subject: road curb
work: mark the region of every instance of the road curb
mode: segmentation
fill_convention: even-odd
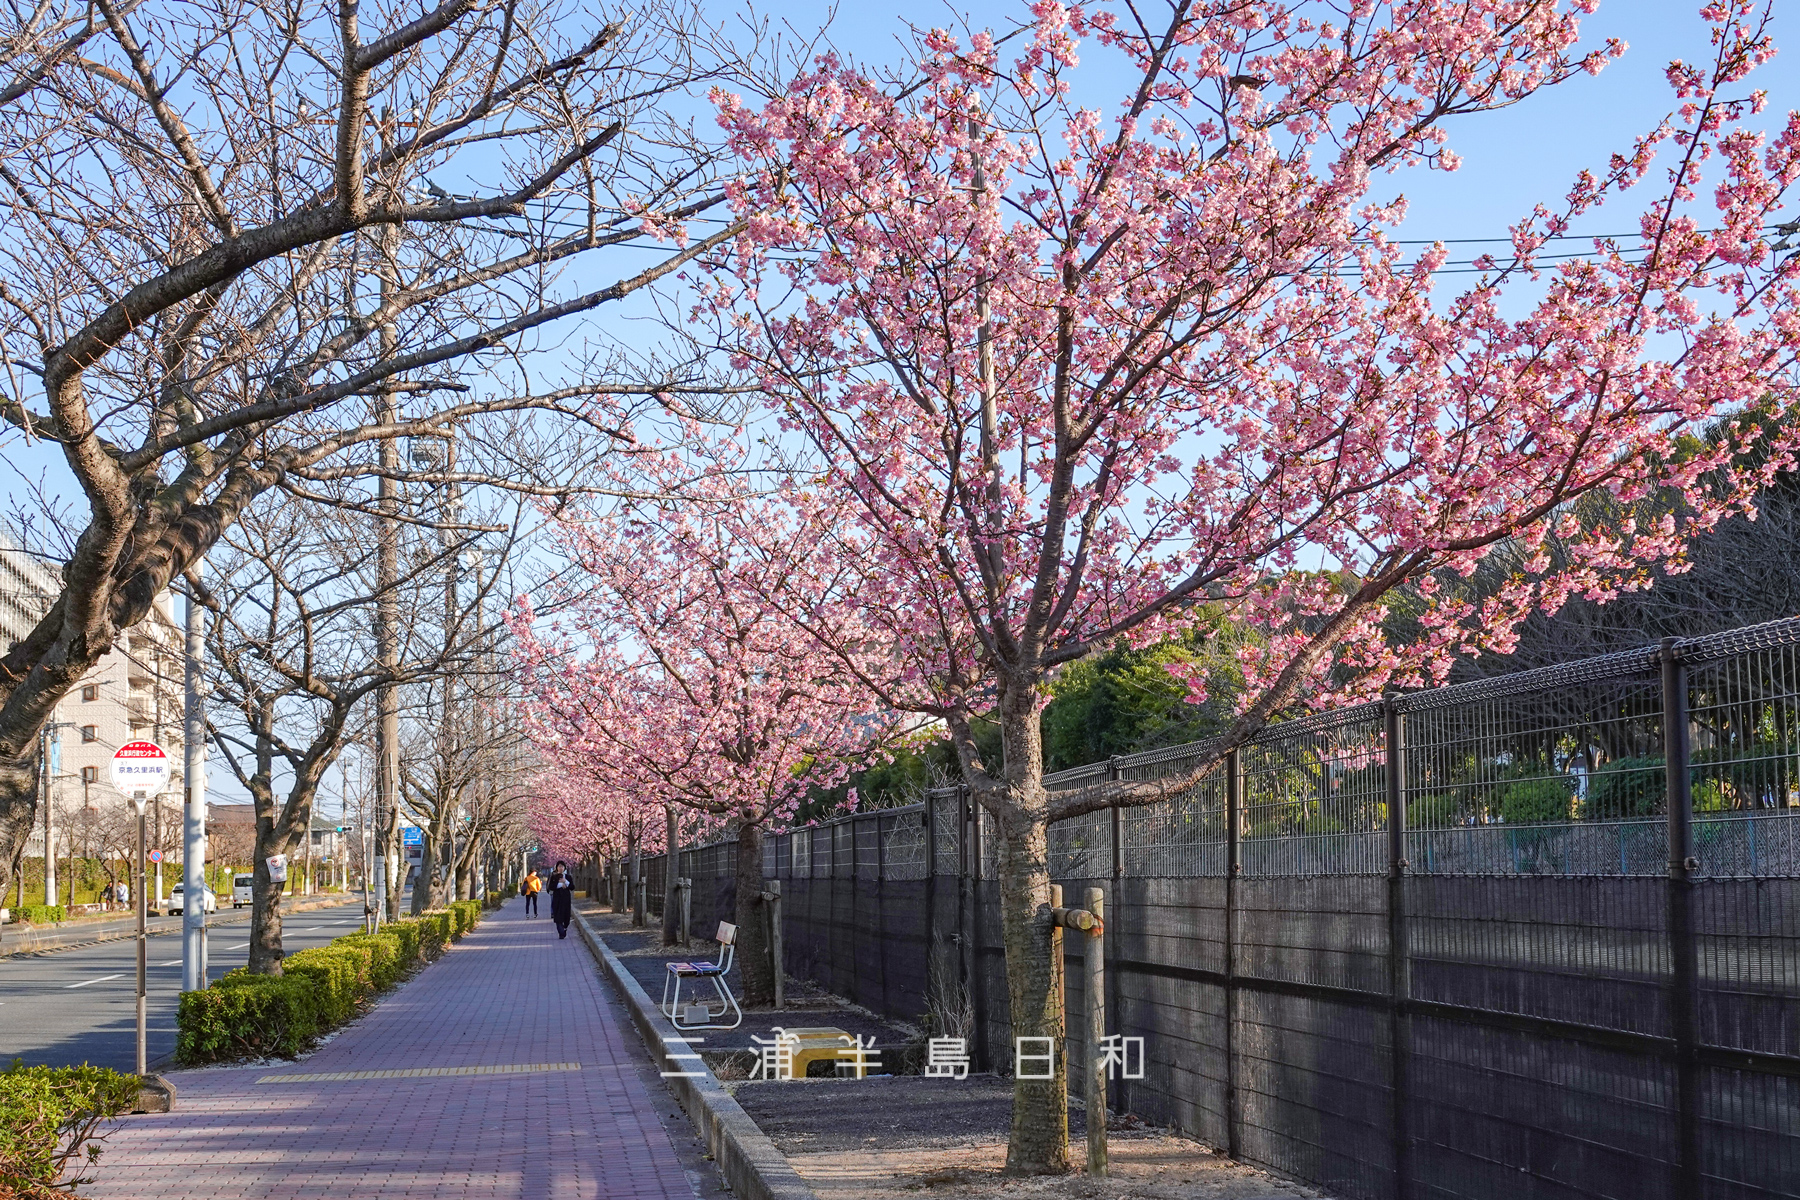
[[[0,959],[9,957],[51,953],[87,947],[114,941],[136,939],[135,927],[77,941],[14,945],[0,942]],[[346,902],[340,897],[324,903],[329,898],[321,897],[315,900],[297,902],[294,907],[283,909],[284,914],[296,914],[323,908],[335,907]],[[207,926],[211,928],[250,921],[252,913],[248,910],[225,917],[215,914]],[[182,925],[177,925],[148,930],[146,936],[153,937],[182,933]]]
[[[673,1078],[665,1076],[665,1083],[687,1113],[735,1195],[746,1200],[816,1200],[816,1196],[773,1143],[704,1066],[700,1077]],[[641,1036],[659,1062],[665,1039],[679,1035],[620,961],[579,912],[574,914],[577,932],[623,997]]]

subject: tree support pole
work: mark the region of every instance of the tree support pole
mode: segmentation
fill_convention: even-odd
[[[782,898],[782,880],[773,878],[765,883],[765,889],[759,894],[765,906],[765,915],[768,922],[768,943],[773,975],[773,1006],[778,1012],[785,1004]]]
[[[1087,1132],[1087,1173],[1103,1177],[1108,1171],[1105,1032],[1104,891],[1096,886],[1085,891],[1086,909],[1062,907],[1062,887],[1050,886],[1053,929],[1053,953],[1061,954],[1061,931],[1071,928],[1087,935],[1084,950],[1084,991],[1086,1015],[1083,1038],[1085,1055],[1084,1092]],[[1067,1011],[1065,986],[1064,1011]]]

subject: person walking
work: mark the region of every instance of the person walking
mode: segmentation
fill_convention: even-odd
[[[573,881],[564,861],[558,861],[549,880],[549,887],[551,894],[551,914],[557,928],[559,939],[565,938],[572,919]]]
[[[532,870],[521,883],[521,892],[525,899],[525,915],[539,915],[538,896],[542,886],[542,881],[535,870]]]

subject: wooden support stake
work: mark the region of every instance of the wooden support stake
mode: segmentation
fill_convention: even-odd
[[[1106,1027],[1104,950],[1104,890],[1090,886],[1085,894],[1090,920],[1085,957],[1087,1009],[1087,1072],[1085,1097],[1087,1125],[1087,1165],[1090,1175],[1104,1176],[1108,1166],[1106,1075],[1103,1047]]]
[[[782,912],[782,882],[778,879],[766,881],[765,890],[759,894],[766,907],[766,914],[769,925],[769,945],[773,969],[774,991],[774,1008],[779,1011],[783,1008],[785,999],[784,990]]]

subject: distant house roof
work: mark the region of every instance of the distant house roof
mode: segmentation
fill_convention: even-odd
[[[250,804],[217,804],[208,802],[207,807],[207,820],[208,824],[254,826],[256,820],[254,806]]]

